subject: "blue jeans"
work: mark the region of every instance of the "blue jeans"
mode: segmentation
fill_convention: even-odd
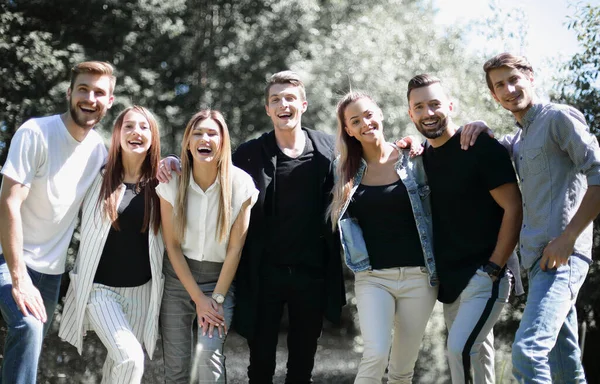
[[[47,323],[43,323],[31,315],[24,316],[17,306],[12,295],[12,280],[4,256],[0,254],[0,310],[8,328],[8,332],[5,340],[4,351],[4,357],[0,382],[6,384],[35,384],[39,357],[41,352],[43,339],[50,327],[59,296],[60,286],[62,275],[52,275],[40,273],[28,268],[29,275],[34,285],[39,290],[43,300],[47,316]]]
[[[513,373],[519,383],[575,383],[579,384],[586,383],[585,375],[581,362],[581,354],[578,343],[578,325],[575,304],[578,292],[584,281],[589,268],[589,262],[577,256],[571,256],[568,263],[554,270],[542,271],[537,260],[528,272],[529,282],[528,299],[512,349]]]

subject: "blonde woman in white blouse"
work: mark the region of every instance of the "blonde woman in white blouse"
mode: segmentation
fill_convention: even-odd
[[[232,165],[230,141],[227,126],[221,113],[214,110],[202,110],[192,117],[186,127],[183,137],[181,156],[181,176],[172,178],[169,183],[160,184],[156,189],[160,199],[163,234],[168,256],[164,263],[165,285],[160,317],[162,328],[166,383],[189,383],[190,379],[205,383],[226,383],[223,347],[228,328],[231,323],[235,301],[233,281],[248,228],[251,208],[255,202],[258,194],[251,177],[240,169]],[[194,320],[198,322],[197,344],[193,345]]]

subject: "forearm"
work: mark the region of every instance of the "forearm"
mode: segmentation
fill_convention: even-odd
[[[27,275],[27,268],[22,256],[23,252],[23,236],[22,221],[20,211],[20,204],[18,207],[3,200],[0,204],[0,221],[3,223],[0,227],[0,241],[2,245],[2,251],[10,272],[13,284],[17,284],[23,277]]]
[[[567,237],[573,244],[581,234],[598,215],[600,212],[600,186],[596,185],[589,186],[578,209],[564,230],[563,235]]]
[[[517,206],[505,209],[500,229],[498,235],[496,246],[489,260],[501,267],[504,266],[515,248],[519,238],[520,229],[522,224],[522,210]]]
[[[239,263],[240,259],[241,249],[237,251],[228,252],[222,267],[214,293],[222,294],[225,296],[228,291],[235,276]]]
[[[243,205],[233,225],[230,233],[230,237],[225,260],[214,292],[226,295],[227,292],[235,276],[240,260],[242,250],[246,239],[250,216],[250,210],[249,199]]]

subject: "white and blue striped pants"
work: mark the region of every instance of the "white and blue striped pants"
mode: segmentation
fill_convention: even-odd
[[[94,283],[87,306],[86,314],[91,326],[107,349],[107,355],[103,368],[102,384],[137,384],[141,383],[144,367],[144,354],[142,348],[143,331],[150,302],[151,286],[151,280],[144,285],[136,287],[112,287],[101,284]]]

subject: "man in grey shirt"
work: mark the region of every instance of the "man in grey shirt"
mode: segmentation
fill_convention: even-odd
[[[484,64],[487,84],[495,100],[514,115],[519,129],[516,134],[504,137],[501,141],[511,154],[518,174],[523,200],[523,224],[520,235],[520,247],[521,263],[528,273],[529,287],[527,302],[512,349],[513,373],[519,383],[586,383],[581,361],[581,352],[578,346],[578,327],[575,303],[578,292],[588,272],[593,242],[592,221],[600,212],[600,150],[597,140],[590,132],[582,113],[571,106],[548,103],[538,103],[533,88],[533,69],[525,58],[502,52]],[[475,140],[463,132],[463,149]]]

